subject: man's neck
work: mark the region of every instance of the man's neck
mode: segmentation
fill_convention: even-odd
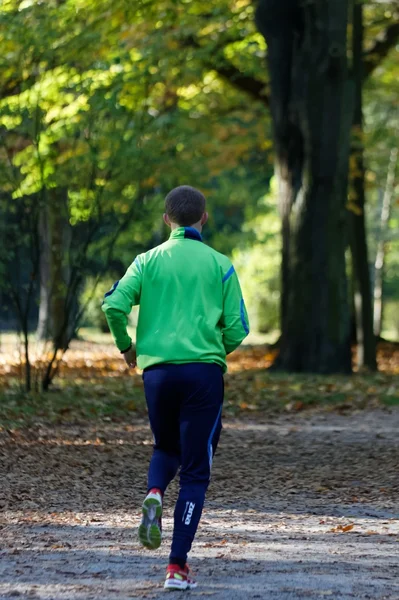
[[[202,229],[202,228],[200,224],[196,223],[196,224],[188,226],[198,231],[201,235]],[[172,222],[170,226],[171,226],[171,230],[173,231],[178,228],[185,227],[178,224]]]

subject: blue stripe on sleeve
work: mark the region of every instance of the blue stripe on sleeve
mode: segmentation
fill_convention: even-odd
[[[111,289],[106,293],[105,292],[104,298],[108,297],[114,292],[117,287],[119,283],[119,279],[118,281],[114,283]]]
[[[234,266],[231,266],[230,268],[224,276],[222,280],[222,284],[223,283],[229,279],[233,274],[235,269],[234,270]]]
[[[141,274],[142,274],[142,270],[141,265],[138,259],[138,257],[136,257],[134,261],[134,263],[137,267],[140,273]]]
[[[249,328],[245,318],[244,305],[244,301],[242,297],[240,305],[240,311],[241,321],[245,332],[248,336],[249,330]]]

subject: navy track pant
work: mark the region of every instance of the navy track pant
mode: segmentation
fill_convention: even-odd
[[[149,468],[148,481],[148,489],[159,488],[163,493],[180,468],[180,490],[174,513],[174,527],[170,562],[185,563],[195,535],[201,515],[209,481],[212,462],[221,431],[221,415],[224,389],[223,372],[219,365],[211,363],[191,363],[182,365],[170,364],[162,364],[147,368],[143,374],[145,392],[150,423],[154,438],[154,449]]]

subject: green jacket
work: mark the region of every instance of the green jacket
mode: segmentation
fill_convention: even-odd
[[[117,347],[122,353],[130,348],[132,341],[127,332],[127,318],[133,305],[140,305],[136,347],[138,368],[142,369],[161,363],[173,363],[177,364],[193,362],[217,363],[226,371],[226,355],[237,348],[249,332],[248,319],[238,279],[230,260],[203,243],[198,231],[190,227],[181,227],[172,231],[168,241],[137,257],[123,276],[104,297],[103,310]]]

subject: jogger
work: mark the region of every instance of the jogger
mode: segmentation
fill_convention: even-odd
[[[164,220],[172,230],[169,240],[147,252],[136,257],[121,280],[115,283],[104,299],[103,309],[116,344],[128,365],[142,369],[150,423],[154,437],[154,450],[149,469],[148,492],[142,504],[142,519],[138,532],[140,543],[153,550],[161,545],[163,493],[180,468],[180,490],[174,513],[174,527],[171,551],[165,584],[166,589],[187,589],[197,585],[190,577],[186,561],[199,523],[209,482],[213,456],[220,436],[223,398],[223,374],[226,370],[226,355],[235,350],[249,332],[248,318],[237,275],[229,259],[203,243],[201,233],[209,215],[205,212],[205,198],[199,191],[186,185],[171,190],[166,198]],[[127,330],[127,318],[133,305],[140,305],[136,352]]]
[[[170,562],[184,567],[201,515],[209,480],[213,456],[215,452],[221,431],[221,414],[223,399],[223,373],[220,365],[203,363],[190,363],[183,365],[164,364],[146,369],[143,375],[146,398],[150,423],[154,438],[154,450],[149,469],[148,482],[148,490],[156,488],[164,492],[180,466],[180,490],[174,513],[174,526]]]

